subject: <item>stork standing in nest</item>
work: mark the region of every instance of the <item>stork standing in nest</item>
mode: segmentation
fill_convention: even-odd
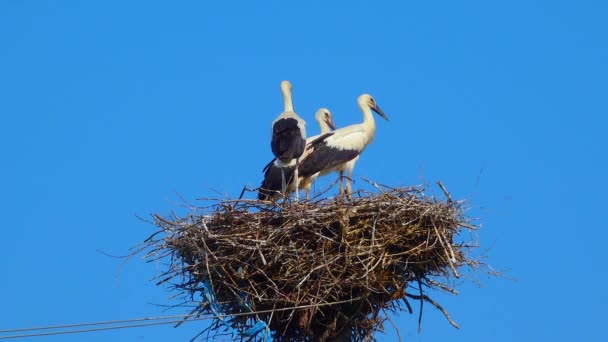
[[[293,161],[285,168],[279,168],[275,163],[276,159],[273,159],[264,169],[264,177],[258,195],[258,199],[265,200],[272,198],[276,198],[282,186],[283,170],[285,173],[285,177],[288,183],[287,188],[287,192],[295,191],[295,182],[294,177],[295,161]],[[331,112],[325,108],[321,108],[315,113],[315,118],[320,128],[320,134],[307,138],[307,146],[301,158],[305,158],[306,154],[312,150],[311,142],[315,141],[327,134],[336,129]],[[308,201],[311,186],[315,179],[310,180],[299,176],[298,186],[304,189],[306,194],[306,198]]]
[[[284,197],[287,190],[287,186],[284,169],[295,159],[294,179],[296,183],[296,201],[299,201],[298,188],[298,175],[299,159],[302,155],[304,151],[306,143],[306,122],[296,114],[294,110],[291,93],[292,87],[290,81],[281,81],[281,88],[284,104],[284,111],[272,122],[272,132],[271,149],[276,158],[275,165],[281,169],[281,192]]]
[[[378,106],[375,100],[371,95],[364,94],[359,96],[357,102],[363,114],[364,119],[362,123],[348,126],[336,130],[331,134],[318,138],[311,150],[303,159],[298,171],[302,178],[314,181],[317,177],[325,175],[335,171],[339,172],[340,195],[344,197],[343,177],[345,172],[347,173],[346,190],[346,196],[350,199],[352,195],[352,174],[355,164],[364,150],[374,139],[376,128],[374,117],[372,111],[376,112],[381,117],[388,121],[388,118]]]

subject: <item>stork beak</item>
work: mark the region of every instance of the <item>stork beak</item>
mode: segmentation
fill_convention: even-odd
[[[335,123],[334,123],[332,118],[328,118],[330,119],[326,119],[325,121],[329,127],[333,130],[337,130],[336,129]]]
[[[376,113],[387,121],[391,121],[389,119],[380,108],[376,105],[375,107],[371,108]]]

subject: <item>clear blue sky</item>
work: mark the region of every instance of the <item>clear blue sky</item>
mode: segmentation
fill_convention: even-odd
[[[362,121],[355,98],[365,92],[372,94],[391,121],[378,121],[377,137],[359,161],[354,173],[390,185],[409,185],[442,180],[455,197],[471,200],[470,214],[481,218],[480,244],[490,248],[488,262],[517,280],[490,279],[480,273],[481,287],[464,281],[458,297],[435,294],[462,328],[456,331],[431,306],[426,307],[422,334],[417,335],[417,315],[394,318],[404,338],[415,341],[605,340],[605,306],[608,302],[602,265],[607,247],[606,204],[608,84],[608,3],[601,1],[391,1],[307,1],[305,5],[271,2],[133,1],[0,1],[0,204],[2,244],[0,251],[0,329],[160,315],[170,293],[148,281],[163,267],[134,259],[119,270],[120,262],[96,251],[122,255],[153,232],[153,227],[136,219],[154,212],[166,213],[179,204],[178,194],[190,200],[219,191],[236,197],[243,185],[258,186],[262,167],[270,160],[269,123],[281,112],[280,80],[292,80],[296,110],[310,123],[308,131],[317,132],[312,115],[318,107],[329,107],[338,126]],[[88,341],[185,340],[202,328],[197,323],[175,329],[167,326],[48,338],[39,341]],[[384,341],[396,336],[388,323]]]

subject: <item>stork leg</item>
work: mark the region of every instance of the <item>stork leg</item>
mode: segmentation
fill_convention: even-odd
[[[281,194],[283,198],[284,199],[286,192],[287,187],[286,182],[284,168],[281,168]]]
[[[348,200],[351,200],[352,198],[352,170],[348,170],[348,174],[346,182],[346,196]]]
[[[343,198],[344,194],[343,183],[343,170],[340,170],[339,173],[339,193],[341,198]]]
[[[299,200],[299,177],[298,173],[299,163],[299,158],[296,158],[296,160],[294,172],[294,176],[295,192],[295,201],[298,202]]]

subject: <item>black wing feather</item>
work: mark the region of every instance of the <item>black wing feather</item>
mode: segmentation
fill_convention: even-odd
[[[306,144],[306,149],[309,150],[313,149],[318,146],[325,142],[326,139],[331,136],[334,135],[334,132],[328,132],[330,133],[326,133],[316,138],[310,142]]]
[[[273,159],[264,169],[264,178],[260,186],[258,193],[258,199],[262,200],[266,200],[271,198],[275,198],[279,197],[282,189],[282,183],[281,168],[277,167],[274,162],[277,159]],[[291,183],[294,173],[294,166],[284,168],[287,185]]]
[[[329,146],[324,142],[318,144],[304,159],[300,164],[299,175],[304,177],[308,177],[326,169],[330,169],[338,165],[349,161],[357,157],[359,154],[359,150],[341,149]]]
[[[306,140],[302,136],[297,120],[292,118],[284,118],[276,121],[273,125],[273,132],[271,144],[271,148],[274,155],[281,160],[289,160],[300,157],[303,153],[306,144]]]
[[[258,199],[265,200],[279,197],[282,185],[281,173],[281,169],[275,165],[276,157],[266,165],[263,170],[264,174],[264,178],[260,186],[258,194]],[[335,133],[331,132],[322,135],[314,140],[306,144],[306,149],[311,149],[313,150],[321,146],[326,141],[324,140]],[[294,166],[284,168],[287,185],[292,182],[294,174]],[[300,176],[302,176],[302,163],[300,166]],[[315,171],[311,174],[317,173]]]

